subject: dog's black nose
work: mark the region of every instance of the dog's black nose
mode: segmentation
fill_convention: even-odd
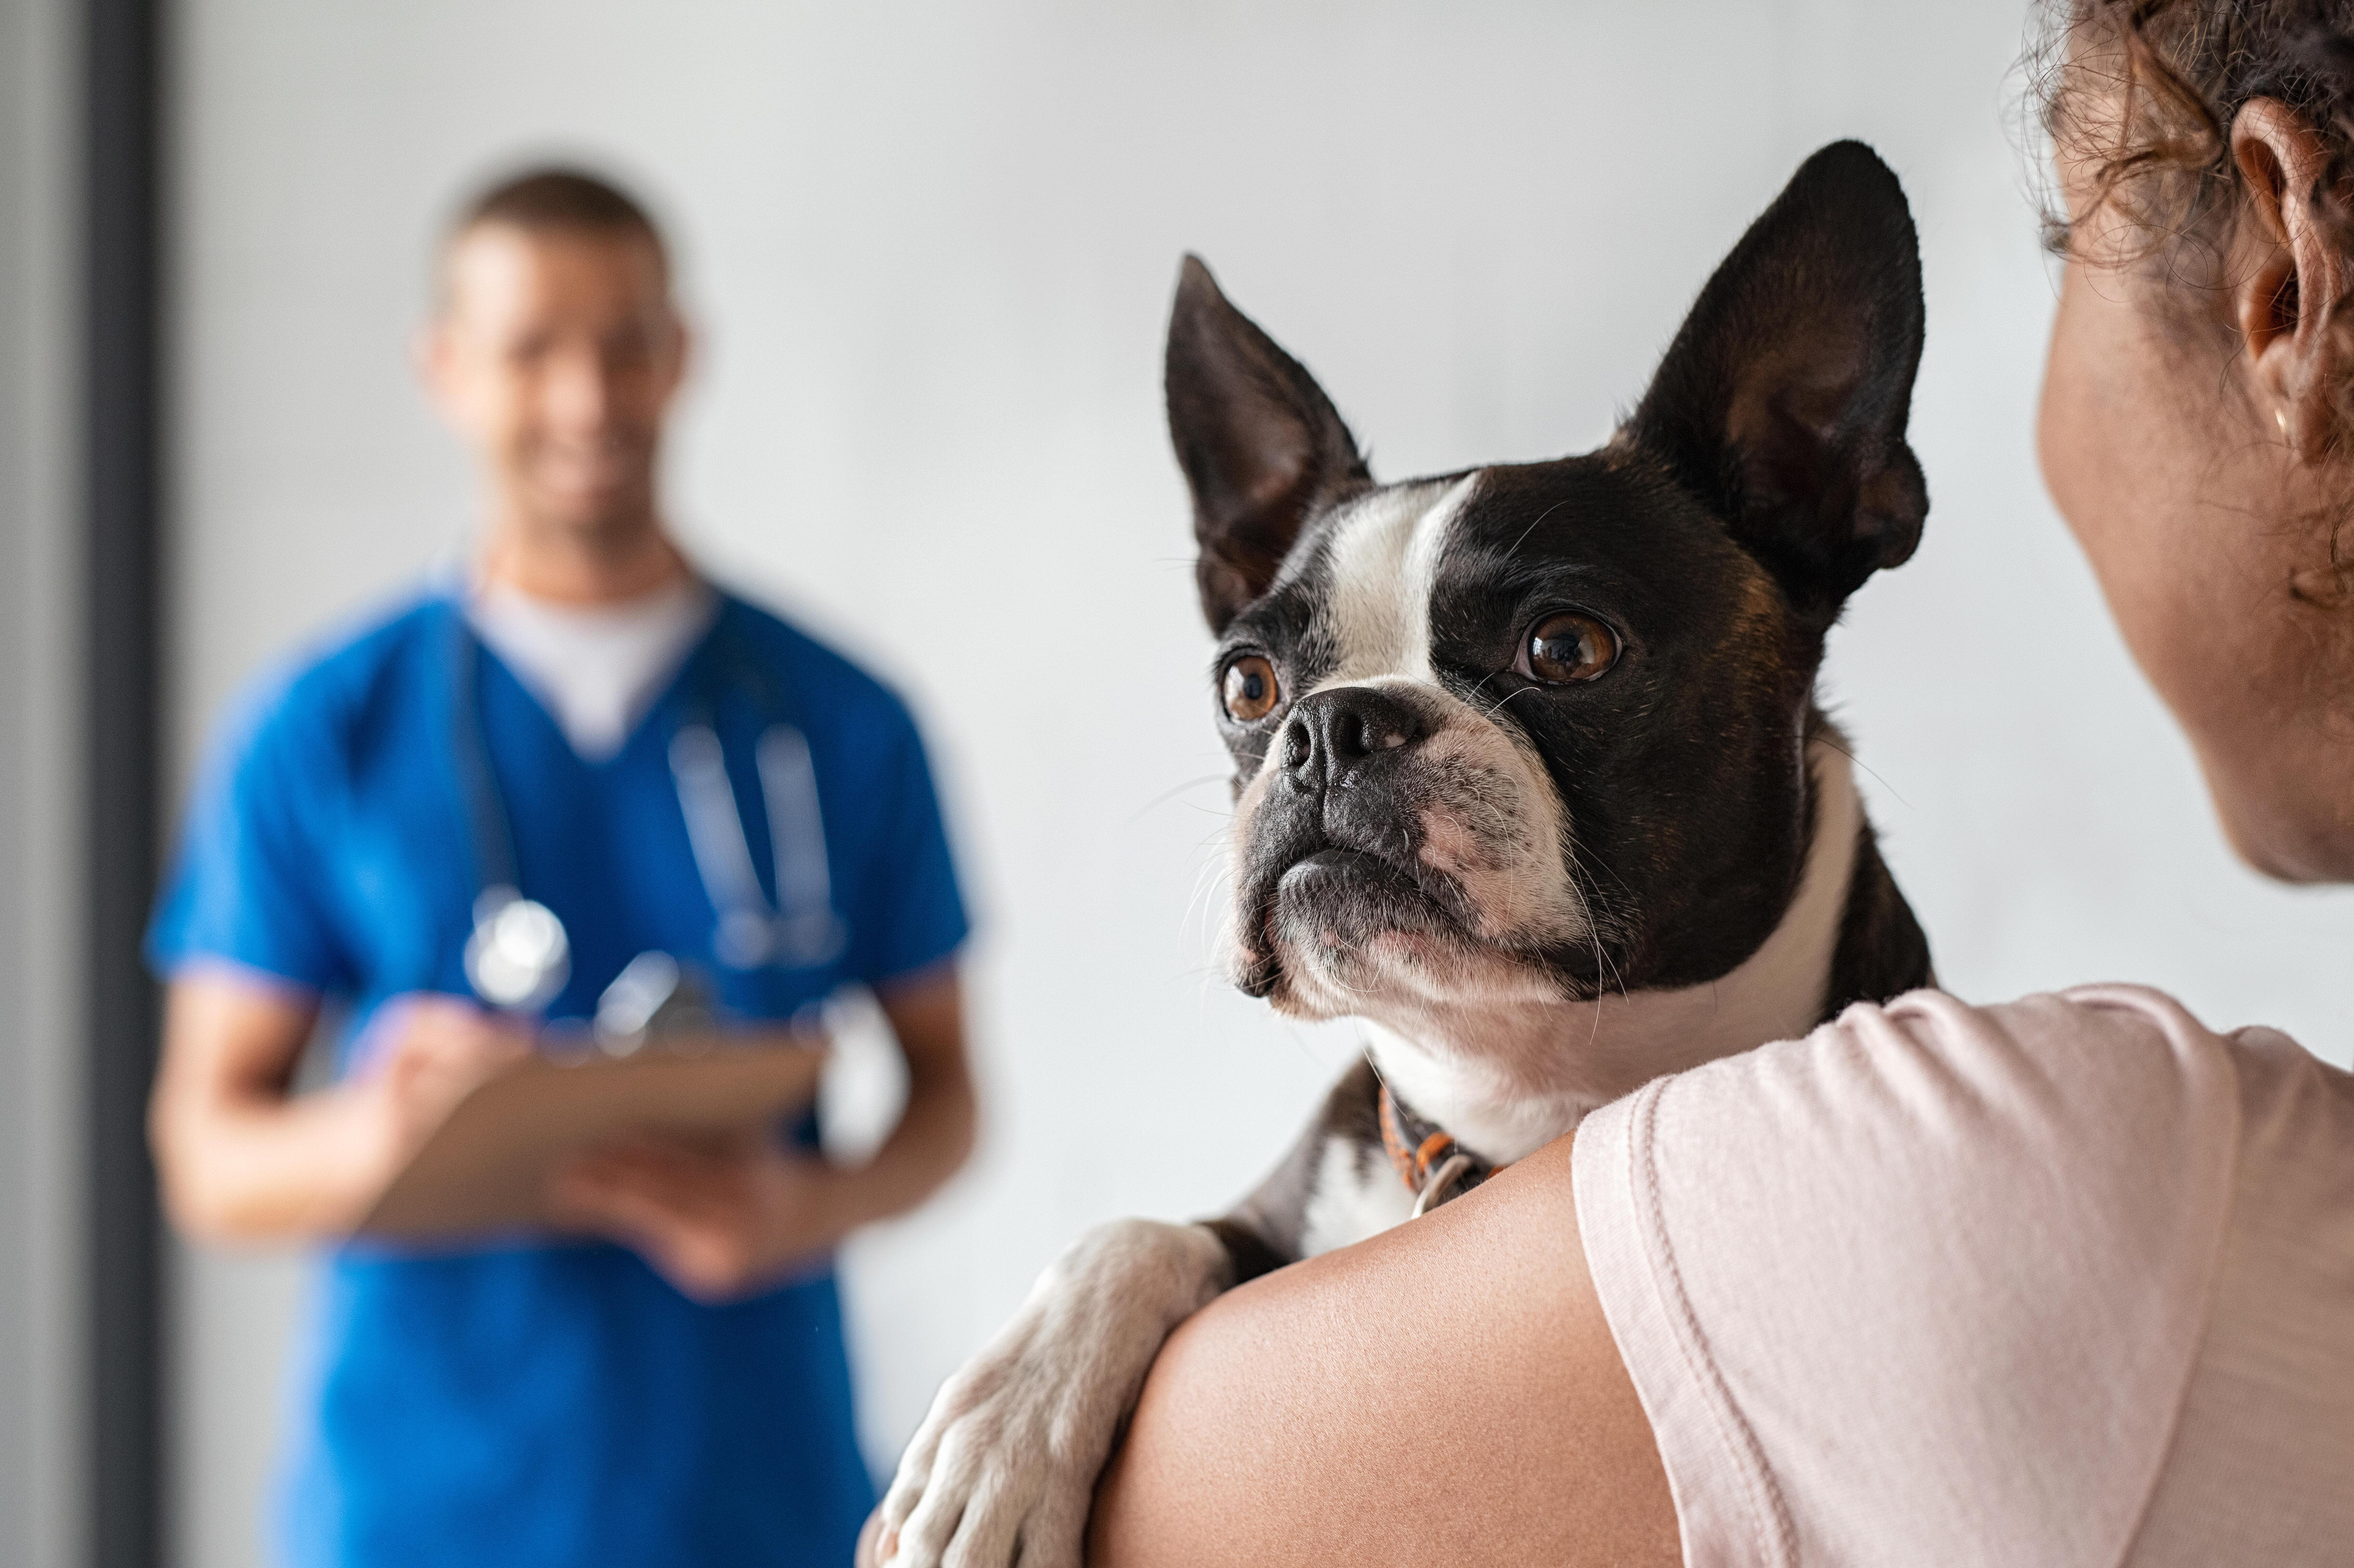
[[[1284,771],[1297,786],[1312,789],[1351,787],[1365,765],[1423,739],[1428,726],[1415,705],[1373,686],[1349,686],[1316,693],[1299,701],[1282,733],[1280,760]]]

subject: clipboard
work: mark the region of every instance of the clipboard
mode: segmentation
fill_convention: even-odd
[[[630,1054],[534,1055],[487,1078],[461,1101],[391,1182],[354,1234],[354,1239],[414,1244],[461,1243],[494,1234],[550,1229],[545,1192],[553,1173],[571,1158],[631,1133],[719,1135],[756,1130],[813,1103],[826,1054],[819,1035],[774,1030],[723,1036],[725,1043],[693,1051],[653,1043]]]

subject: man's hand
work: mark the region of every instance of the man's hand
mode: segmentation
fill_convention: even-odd
[[[420,995],[389,1001],[371,1023],[352,1077],[333,1088],[298,1096],[290,1092],[294,1068],[317,1016],[316,999],[254,973],[221,966],[175,977],[168,992],[164,1058],[150,1107],[151,1138],[171,1215],[185,1231],[207,1239],[242,1242],[300,1241],[340,1237],[356,1226],[418,1147],[466,1093],[530,1049],[522,1028],[457,998]]]
[[[689,1297],[708,1301],[733,1298],[771,1283],[826,1253],[857,1227],[906,1212],[932,1192],[960,1164],[972,1147],[975,1114],[965,1048],[960,984],[954,968],[946,965],[885,988],[878,998],[908,1063],[908,1099],[899,1125],[869,1163],[849,1170],[783,1149],[765,1135],[716,1143],[645,1139],[599,1151],[559,1175],[549,1194],[560,1222],[631,1245]]]
[[[766,1134],[748,1134],[726,1139],[631,1139],[586,1156],[557,1175],[550,1197],[559,1223],[630,1245],[690,1298],[713,1304],[748,1295],[827,1252],[864,1217],[856,1212],[857,1174],[840,1171],[818,1158],[789,1151]]]
[[[531,1036],[522,1025],[463,999],[437,993],[409,993],[383,1003],[355,1047],[353,1072],[343,1083],[319,1096],[323,1110],[339,1120],[346,1139],[337,1186],[345,1194],[355,1227],[436,1129],[471,1092],[490,1077],[532,1054]]]

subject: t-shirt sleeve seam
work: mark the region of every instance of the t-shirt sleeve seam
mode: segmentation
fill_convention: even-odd
[[[2167,1438],[2158,1450],[2158,1461],[2150,1469],[2122,1560],[2130,1561],[2148,1518],[2181,1430],[2200,1360],[2199,1350],[2206,1341],[2213,1318],[2223,1273],[2223,1262],[2239,1202],[2239,1180],[2244,1124],[2241,1088],[2241,1070],[2236,1053],[2227,1044],[2219,1051],[2232,1076],[2232,1092],[2228,1099],[2230,1158],[2226,1166],[2227,1192],[2219,1208],[2206,1254],[2206,1266],[2200,1289],[2199,1326],[2191,1353],[2184,1361],[2167,1422]],[[2127,1005],[2114,999],[2086,999],[2083,1004],[2122,1008]]]
[[[1721,1448],[1731,1457],[1744,1486],[1745,1509],[1761,1563],[1779,1565],[1796,1563],[1795,1539],[1786,1501],[1755,1435],[1741,1414],[1707,1345],[1707,1340],[1683,1285],[1681,1268],[1666,1227],[1656,1160],[1652,1159],[1653,1131],[1660,1102],[1672,1078],[1649,1085],[1631,1108],[1627,1153],[1628,1192],[1638,1198],[1634,1218],[1654,1292],[1670,1317],[1671,1331],[1683,1362],[1684,1374],[1696,1385]]]

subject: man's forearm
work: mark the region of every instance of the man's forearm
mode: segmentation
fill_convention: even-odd
[[[317,1015],[317,999],[266,976],[223,964],[196,967],[174,978],[167,993],[163,1057],[149,1109],[149,1133],[167,1211],[182,1232],[201,1240],[256,1243],[313,1239],[348,1229],[366,1198],[355,1177],[370,1143],[343,1089],[294,1097],[288,1086]]]
[[[423,1139],[473,1086],[529,1050],[528,1039],[514,1026],[454,998],[419,995],[399,999],[378,1014],[386,1030],[368,1071],[330,1088],[298,1096],[288,1093],[294,1067],[316,1017],[316,1001],[228,973],[197,973],[175,980],[168,1001],[164,1059],[151,1107],[151,1136],[171,1216],[186,1232],[206,1240],[287,1243],[341,1236],[356,1225]]]
[[[960,1063],[912,1073],[907,1101],[897,1127],[866,1166],[843,1173],[843,1233],[910,1211],[938,1189],[968,1160],[975,1142],[976,1106],[970,1075]]]
[[[967,1052],[961,980],[953,961],[882,991],[879,999],[906,1059],[909,1075],[908,1098],[897,1126],[868,1165],[844,1174],[840,1192],[843,1207],[837,1234],[909,1211],[936,1191],[964,1163],[974,1145],[977,1111]]]
[[[371,1194],[355,1176],[367,1162],[353,1142],[359,1132],[342,1090],[328,1090],[292,1097],[158,1108],[154,1120],[154,1143],[166,1205],[175,1224],[190,1236],[213,1242],[279,1243],[317,1240],[345,1234],[363,1217]]]

